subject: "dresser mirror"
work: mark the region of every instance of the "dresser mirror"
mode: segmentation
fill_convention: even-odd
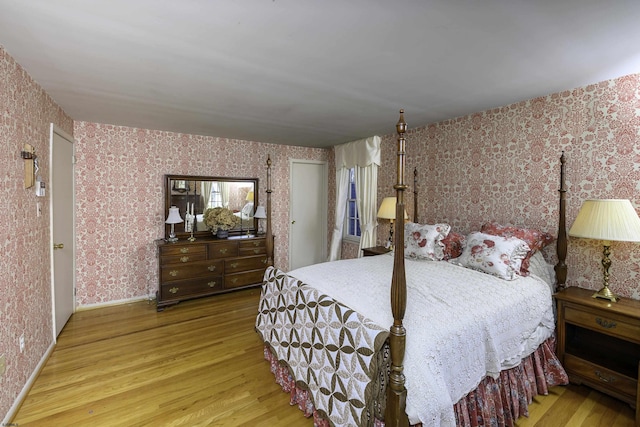
[[[182,222],[174,224],[174,233],[178,239],[185,239],[191,236],[193,227],[193,236],[197,238],[204,237],[212,237],[212,232],[203,224],[203,214],[206,209],[212,207],[226,207],[241,219],[238,226],[228,231],[231,236],[240,236],[255,235],[257,228],[257,220],[254,215],[258,202],[259,178],[239,178],[175,175],[165,175],[165,207],[164,216],[166,220],[170,206],[177,206]],[[169,237],[171,225],[165,223],[165,238]],[[188,220],[193,214],[193,222]]]

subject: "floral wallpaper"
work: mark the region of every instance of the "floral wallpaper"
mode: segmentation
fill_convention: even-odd
[[[404,203],[411,218],[413,214],[413,169],[417,168],[419,221],[428,223],[449,222],[453,230],[465,233],[478,230],[485,221],[494,220],[499,223],[538,228],[557,236],[559,174],[560,168],[559,158],[563,150],[566,156],[567,212],[567,227],[571,226],[584,200],[590,198],[629,198],[637,210],[640,206],[640,74],[635,74],[433,124],[419,128],[411,128],[412,111],[408,110],[404,114],[408,124],[405,184],[409,184]],[[568,268],[568,285],[594,289],[602,287],[602,246],[600,242],[570,237],[567,260]],[[640,299],[640,243],[612,242],[612,266],[610,270],[610,288],[619,295]],[[379,181],[378,200],[394,194],[396,151],[396,133],[384,136]],[[389,230],[385,223],[378,231],[378,242],[383,241]],[[547,258],[555,261],[555,245],[544,252]],[[397,115],[389,120],[391,129],[398,119]]]
[[[73,121],[5,50],[0,45],[0,146],[0,247],[2,251],[2,259],[0,263],[0,355],[4,355],[6,360],[6,370],[0,381],[0,417],[4,418],[28,379],[53,341],[51,305],[49,205],[50,201],[49,192],[43,198],[35,197],[35,188],[24,189],[24,161],[20,156],[24,144],[33,145],[38,158],[40,176],[49,177],[49,149],[50,123],[54,123],[70,135],[73,131]],[[36,205],[40,201],[43,215],[36,217]],[[19,338],[24,335],[25,349],[20,353]]]

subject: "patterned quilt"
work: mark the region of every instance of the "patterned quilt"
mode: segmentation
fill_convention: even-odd
[[[376,391],[376,384],[379,368],[382,363],[377,356],[388,335],[388,331],[351,309],[271,266],[266,271],[255,328],[280,361],[285,361],[298,385],[309,390],[315,407],[335,425],[346,426],[365,426],[371,424],[374,403],[370,396]]]

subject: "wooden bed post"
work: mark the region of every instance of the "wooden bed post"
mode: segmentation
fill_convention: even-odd
[[[560,173],[559,206],[558,237],[557,235],[556,247],[558,262],[554,268],[556,273],[557,290],[561,290],[565,287],[567,275],[567,266],[565,262],[567,253],[566,213],[566,199],[565,176],[565,156],[563,150],[560,159],[561,169]]]
[[[398,135],[397,156],[397,182],[395,186],[397,202],[396,206],[394,267],[393,268],[391,290],[391,305],[394,321],[390,329],[389,343],[391,355],[391,362],[389,384],[387,391],[387,401],[385,411],[385,426],[390,427],[405,427],[409,425],[408,418],[406,414],[406,398],[405,377],[403,371],[403,362],[405,354],[406,330],[403,325],[403,320],[406,308],[406,280],[404,258],[404,192],[407,187],[404,183],[405,153],[405,134],[407,126],[403,116],[403,110],[400,110],[400,117],[396,127]]]
[[[267,266],[273,266],[274,264],[273,256],[274,250],[274,241],[272,232],[271,219],[271,195],[272,191],[271,186],[271,166],[272,162],[268,154],[267,165],[267,185],[266,192],[267,196],[266,211],[267,211],[266,216],[266,238]]]
[[[414,205],[413,222],[415,223],[419,223],[418,216],[418,206],[417,197],[418,193],[417,188],[417,167],[414,167],[414,173],[413,171],[414,176],[413,187],[414,201]]]

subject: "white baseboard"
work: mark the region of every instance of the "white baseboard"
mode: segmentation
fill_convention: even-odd
[[[55,342],[52,342],[51,344],[28,379],[24,386],[6,415],[1,425],[4,426],[12,426],[11,421],[15,416],[22,403],[23,402],[45,364],[49,358],[55,347]]]
[[[155,298],[155,294],[152,295],[135,297],[133,298],[118,300],[110,301],[102,303],[89,304],[85,305],[77,306],[75,310],[80,311],[92,310],[94,309],[120,305],[137,302],[143,301],[147,301],[152,302]]]

